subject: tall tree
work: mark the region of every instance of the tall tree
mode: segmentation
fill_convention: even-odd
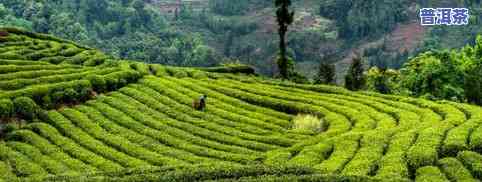
[[[350,90],[354,90],[353,91],[362,89],[365,85],[364,69],[363,66],[362,58],[358,56],[356,56],[353,60],[351,65],[346,76],[345,77],[345,87]]]
[[[482,64],[478,62],[478,64],[468,70],[465,76],[465,95],[468,101],[468,102],[480,105],[482,105]]]
[[[315,80],[315,84],[333,84],[335,80],[335,65],[326,63],[321,63],[319,67],[319,71],[317,76]]]
[[[287,79],[289,74],[289,69],[288,71],[289,65],[289,61],[287,57],[286,56],[286,42],[285,37],[288,30],[288,26],[293,23],[294,17],[294,11],[290,10],[289,8],[291,5],[291,0],[275,0],[275,5],[277,8],[276,14],[277,18],[277,22],[279,26],[279,30],[278,32],[280,39],[279,47],[280,49],[280,56],[278,61],[277,61],[281,77],[284,79]]]

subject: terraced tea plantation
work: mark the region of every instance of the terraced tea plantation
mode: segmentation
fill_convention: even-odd
[[[9,28],[0,29],[0,116],[5,133],[0,142],[0,181],[209,181],[213,180],[234,181],[475,181],[482,180],[482,107],[448,102],[439,102],[362,92],[351,92],[338,87],[296,84],[258,77],[225,73],[215,73],[186,68],[178,68],[116,60],[94,49],[56,38]],[[293,130],[294,120],[298,114],[306,114],[322,119],[322,131]],[[206,111],[198,111],[191,108],[193,100],[204,94],[208,95]]]

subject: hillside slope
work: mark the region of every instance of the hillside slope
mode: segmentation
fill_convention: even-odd
[[[26,119],[28,124],[9,131],[0,142],[0,181],[32,180],[41,181],[204,181],[214,180],[235,181],[293,181],[297,180],[342,181],[477,181],[482,179],[482,108],[476,106],[446,102],[434,102],[425,100],[363,92],[351,92],[339,87],[296,84],[252,76],[224,73],[211,73],[194,69],[169,67],[160,65],[114,60],[98,51],[49,36],[10,29],[0,29],[0,104],[14,101],[12,107],[21,108],[16,101],[20,97],[32,98],[41,110],[33,119]],[[322,132],[293,130],[293,121],[297,114],[309,114],[322,118],[325,126]],[[203,94],[208,95],[208,106],[205,112],[193,110],[191,106],[193,100]],[[14,122],[22,117],[15,109],[10,116],[2,117],[3,122]],[[76,53],[67,54],[69,49]]]

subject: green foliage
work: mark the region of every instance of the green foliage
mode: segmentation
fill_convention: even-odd
[[[478,36],[476,40],[476,44],[472,50],[469,46],[463,50],[466,56],[473,61],[468,61],[467,66],[465,70],[465,83],[464,81],[465,96],[470,103],[474,103],[482,106],[482,63],[481,59],[482,55],[482,36]]]
[[[15,109],[15,111],[19,116],[24,118],[25,119],[30,120],[36,118],[38,113],[39,113],[39,108],[37,104],[31,99],[27,97],[20,97],[14,99],[13,102]]]
[[[13,116],[14,112],[14,106],[13,102],[9,99],[0,99],[0,118],[7,118]]]
[[[105,79],[101,76],[95,75],[89,75],[88,77],[87,75],[87,80],[89,80],[92,85],[94,90],[98,92],[102,92],[106,91],[107,87],[106,88],[106,83]]]
[[[364,68],[362,58],[358,57],[356,57],[353,59],[347,74],[345,77],[345,88],[349,89],[354,91],[359,90],[364,88],[366,83],[366,79],[364,75]]]
[[[383,68],[380,69],[376,67],[371,67],[373,68],[369,69],[366,75],[367,83],[367,89],[371,91],[374,91],[379,92],[383,94],[391,94],[397,91],[398,90],[397,86],[399,77],[399,75],[398,71],[389,69],[388,70]]]
[[[293,120],[294,124],[293,129],[296,130],[306,130],[310,131],[319,132],[323,129],[323,125],[322,120],[315,116],[309,115],[297,115]]]
[[[279,77],[285,79],[291,80],[295,80],[301,76],[301,75],[295,72],[294,68],[294,64],[295,64],[294,60],[290,57],[283,58],[283,57],[281,54],[276,57],[276,62],[278,66],[279,72]],[[285,74],[287,75],[282,75]]]
[[[416,173],[416,177],[415,181],[418,182],[447,182],[449,181],[440,170],[440,169],[434,166],[425,166],[418,169],[417,169]]]
[[[317,84],[333,84],[335,80],[335,73],[336,75],[335,69],[335,65],[331,64],[321,63],[319,67],[318,73],[314,83]]]
[[[229,0],[209,0],[209,5],[211,10],[216,13],[218,14],[227,15],[238,15],[242,14],[246,11],[249,4],[249,0],[243,1],[238,1],[234,2]]]
[[[463,73],[461,69],[457,67],[458,63],[453,59],[451,54],[447,52],[436,53],[428,52],[413,59],[409,62],[400,70],[401,76],[400,87],[408,90],[409,94],[415,96],[421,96],[425,98],[440,98],[458,101],[463,100],[464,95],[464,91],[462,87],[463,83]]]
[[[407,11],[409,2],[405,1],[394,1],[383,3],[379,3],[379,1],[373,0],[364,1],[344,0],[331,0],[320,4],[320,15],[331,19],[335,19],[337,24],[340,28],[339,32],[341,36],[347,39],[357,40],[363,37],[377,37],[383,33],[391,31],[398,23],[403,22],[408,18]]]
[[[459,161],[455,158],[445,158],[440,160],[439,159],[438,163],[441,169],[447,176],[450,180],[455,181],[462,181],[473,182],[477,181],[477,180],[473,178],[469,170]]]
[[[468,151],[464,151],[458,153],[457,157],[464,165],[465,166],[472,171],[472,175],[476,178],[478,179],[482,178],[482,155],[476,152]]]
[[[329,158],[320,164],[314,166],[315,169],[318,169],[322,171],[322,173],[336,174],[342,171],[344,167],[355,154],[358,149],[359,146],[358,137],[348,138],[349,137],[342,139],[341,139],[335,143],[333,152]]]
[[[292,60],[286,56],[286,52],[287,48],[286,43],[286,34],[288,30],[289,25],[293,24],[294,18],[294,12],[288,8],[291,6],[291,0],[275,0],[275,5],[277,9],[276,12],[276,20],[278,24],[278,32],[280,40],[279,47],[280,52],[279,57],[276,61],[278,65],[280,76],[284,79],[288,79],[290,72],[293,68],[292,64],[294,64]]]

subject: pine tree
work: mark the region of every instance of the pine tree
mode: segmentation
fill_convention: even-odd
[[[279,31],[278,32],[280,39],[279,47],[280,51],[280,56],[278,61],[277,62],[279,68],[280,74],[283,79],[288,79],[289,75],[289,66],[288,62],[289,62],[288,58],[286,56],[286,39],[285,41],[286,34],[288,30],[288,26],[293,23],[294,17],[294,11],[290,11],[289,7],[291,6],[291,0],[275,0],[275,5],[277,8],[276,14],[279,27]]]
[[[315,84],[333,84],[335,80],[335,67],[333,64],[321,63],[319,67],[319,71],[317,76],[315,80]]]
[[[364,71],[362,59],[358,56],[357,55],[354,59],[353,57],[352,63],[345,78],[345,86],[347,89],[355,91],[364,88],[365,84],[365,78],[363,74]]]

